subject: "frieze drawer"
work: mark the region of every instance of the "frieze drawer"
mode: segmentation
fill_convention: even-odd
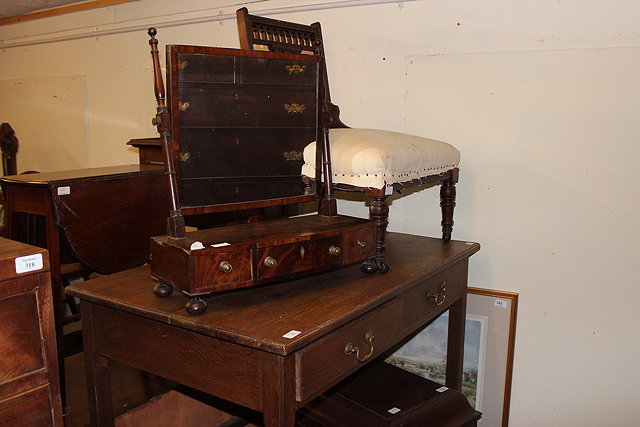
[[[460,298],[465,291],[467,267],[465,262],[460,262],[451,268],[428,279],[409,291],[404,295],[405,305],[404,326],[410,328],[418,324],[422,324],[426,318],[430,318],[434,312],[446,310],[452,303]]]
[[[396,342],[401,331],[403,304],[401,299],[395,299],[386,305],[367,313],[296,353],[295,357],[296,371],[296,400],[302,402],[324,391],[323,388],[330,384],[334,384],[381,354]]]

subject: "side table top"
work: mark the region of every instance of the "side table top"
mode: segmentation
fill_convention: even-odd
[[[88,301],[170,324],[199,333],[285,356],[371,309],[472,255],[480,249],[479,243],[452,241],[445,243],[440,239],[393,233],[389,233],[387,239],[387,256],[391,269],[387,274],[366,275],[360,271],[360,266],[356,265],[296,280],[217,294],[207,298],[208,310],[202,316],[190,316],[184,310],[185,297],[177,292],[166,298],[158,298],[152,293],[155,282],[151,277],[149,267],[145,266],[75,284],[67,288],[67,293]],[[292,338],[283,337],[293,331],[300,332]]]
[[[75,180],[98,179],[101,177],[123,176],[135,174],[156,174],[163,173],[163,166],[153,165],[148,165],[132,164],[130,165],[123,165],[103,167],[67,170],[14,175],[0,177],[0,182],[14,184],[37,185],[47,185],[61,183]]]

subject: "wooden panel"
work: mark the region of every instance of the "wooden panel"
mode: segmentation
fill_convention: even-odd
[[[344,261],[346,263],[354,262],[355,260],[375,256],[375,223],[370,223],[362,228],[345,234],[343,241]]]
[[[423,282],[405,294],[403,298],[405,306],[404,327],[412,329],[417,325],[423,324],[425,319],[431,318],[434,312],[443,311],[464,294],[466,285],[466,267],[464,262],[460,262],[449,269]],[[444,283],[446,290],[444,291],[440,288]],[[434,295],[432,298],[428,295]]]
[[[227,128],[205,129],[182,129],[180,136],[181,152],[179,164],[181,178],[188,178],[208,176],[213,177],[271,176],[292,175],[299,176],[303,162],[303,149],[316,138],[315,128],[273,128],[265,129],[231,129]],[[238,155],[247,152],[248,158]]]
[[[289,275],[313,269],[314,265],[313,259],[314,255],[314,242],[310,241],[300,242],[263,248],[259,250],[257,263],[258,281],[262,281],[277,278],[287,277]],[[266,263],[268,256],[277,263],[272,267],[268,266]]]
[[[169,204],[164,175],[161,169],[147,173],[133,174],[120,176],[116,175],[56,182],[52,184],[51,196],[56,207],[58,225],[63,228],[72,250],[78,259],[95,271],[105,274],[109,274],[144,264],[149,258],[149,237],[166,233],[166,219],[169,208]]]
[[[203,206],[219,204],[235,203],[294,197],[304,194],[306,186],[302,180],[301,175],[296,176],[262,177],[248,177],[233,179],[202,178],[198,179],[184,179],[180,181],[181,205],[186,208],[194,206]]]
[[[233,57],[191,53],[178,53],[178,66],[179,80],[184,82],[203,83],[235,83],[235,62]]]
[[[204,86],[200,84],[190,84],[184,83],[180,90],[179,101],[183,107],[178,107],[181,127],[297,127],[314,127],[316,118],[316,93],[313,87],[306,89],[302,87],[284,86],[272,86],[268,87],[258,86],[249,88],[237,87]],[[293,110],[294,104],[300,107]]]
[[[200,256],[196,257],[198,279],[198,283],[205,284],[202,288],[198,289],[198,293],[212,292],[214,290],[219,291],[236,288],[245,282],[249,282],[253,280],[253,272],[251,258],[251,250],[228,252],[219,253],[211,256]],[[227,273],[223,271],[222,263],[228,263],[231,270]]]
[[[260,410],[262,406],[261,394],[262,386],[262,366],[260,354],[245,347],[218,340],[163,323],[143,318],[119,311],[96,305],[94,309],[95,340],[96,347],[101,355],[124,362],[132,366],[197,389],[214,394],[221,398],[231,400],[253,409]],[[198,354],[207,356],[198,358]]]
[[[365,425],[370,427],[385,426],[449,426],[468,427],[475,426],[481,414],[472,408],[462,393],[451,389],[442,391],[439,384],[381,361],[376,361],[299,410],[304,419],[309,418],[324,426],[352,425],[353,420],[358,420],[358,425]],[[398,411],[389,411],[395,407]]]
[[[7,188],[5,197],[11,202],[11,207],[12,211],[16,211],[42,215],[45,213],[45,206],[44,201],[48,196],[48,188],[45,186],[36,187],[30,186],[26,187],[21,185],[17,185],[13,183],[6,183]]]
[[[315,86],[318,76],[318,64],[311,62],[287,59],[276,59],[238,58],[239,78],[239,83],[246,84],[294,85],[298,85]]]
[[[11,326],[0,328],[0,378],[0,385],[16,377],[28,374],[45,367],[41,342],[41,333],[37,305],[36,292],[0,299],[0,325]]]
[[[342,235],[339,235],[319,240],[314,243],[314,263],[316,268],[320,268],[333,267],[342,265],[343,261],[342,241],[343,241]]]
[[[0,424],[11,426],[35,425],[42,426],[50,425],[63,426],[54,324],[48,254],[46,250],[10,240],[0,238],[0,326],[0,408]]]
[[[36,426],[40,427],[53,426],[54,422],[53,414],[50,401],[51,397],[50,395],[51,391],[47,385],[41,387],[11,398],[0,401],[0,423],[4,426]]]
[[[401,300],[393,300],[389,304],[368,313],[309,345],[296,353],[296,379],[297,383],[296,398],[299,402],[303,402],[317,394],[359,368],[367,361],[372,360],[391,346],[396,343],[401,329],[403,305]],[[350,355],[345,354],[345,347],[349,342],[358,347],[360,351],[359,355],[361,359],[366,358],[365,362],[357,360],[355,353]],[[374,333],[375,338],[370,345],[364,341],[365,336],[370,330]],[[370,359],[366,357],[373,347]]]

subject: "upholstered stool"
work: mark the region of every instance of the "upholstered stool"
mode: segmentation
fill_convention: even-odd
[[[397,191],[418,185],[441,185],[440,196],[441,200],[443,240],[450,241],[453,224],[453,211],[455,204],[455,185],[458,179],[459,150],[450,145],[440,141],[389,131],[350,128],[341,121],[339,107],[331,102],[328,79],[326,71],[324,47],[320,23],[305,25],[249,14],[246,7],[236,11],[241,48],[251,50],[267,50],[275,52],[302,53],[314,54],[323,58],[320,65],[322,95],[326,102],[322,120],[327,120],[323,125],[329,128],[330,159],[332,170],[332,185],[338,189],[352,191],[361,191],[372,198],[369,209],[371,218],[376,222],[377,236],[377,257],[363,264],[363,272],[387,272],[390,266],[384,261],[385,237],[389,210],[387,197]],[[311,179],[316,179],[315,163],[316,145],[312,143],[304,149],[302,174]]]
[[[448,241],[451,237],[453,208],[455,204],[455,186],[460,158],[460,152],[450,144],[440,141],[402,133],[371,129],[333,128],[329,130],[330,149],[332,168],[332,180],[335,187],[345,190],[363,191],[373,197],[370,206],[370,215],[377,223],[377,250],[376,267],[383,272],[389,269],[383,259],[384,251],[384,237],[388,220],[388,205],[386,198],[394,192],[407,187],[431,183],[442,183],[441,204],[443,211],[443,238]],[[304,164],[302,168],[303,175],[315,177],[315,166],[316,143],[312,142],[304,150]]]

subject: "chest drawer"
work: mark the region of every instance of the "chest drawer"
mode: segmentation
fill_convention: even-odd
[[[227,86],[221,85],[207,86],[200,84],[184,84],[178,103],[180,126],[231,127],[314,127],[316,118],[315,104],[317,95],[314,87],[277,86]]]
[[[318,74],[318,62],[313,62],[299,61],[288,59],[278,59],[252,58],[240,57],[238,59],[239,77],[240,83],[247,84],[297,85],[315,86]]]
[[[375,256],[376,252],[375,243],[375,224],[372,222],[359,229],[345,233],[343,246],[344,252],[344,263],[350,263],[356,260]]]
[[[266,280],[282,277],[304,271],[313,269],[314,245],[312,241],[305,241],[293,243],[267,247],[258,250],[258,260],[257,267],[259,281]]]
[[[180,53],[178,61],[179,80],[186,82],[215,83],[235,83],[235,61],[234,57],[226,56],[220,56],[192,53]]]
[[[401,300],[396,299],[383,306],[363,315],[336,330],[328,335],[296,353],[296,399],[301,402],[310,398],[336,383],[382,353],[395,343],[400,332],[402,321],[403,304]]]
[[[211,289],[223,290],[235,288],[237,283],[248,282],[252,280],[252,273],[250,251],[237,251],[233,252],[219,253],[211,256],[199,256],[195,258],[200,265],[197,268],[199,282],[205,284],[210,284]],[[206,287],[200,291],[207,292]]]
[[[432,317],[433,313],[447,309],[453,302],[463,296],[466,286],[466,279],[467,267],[465,262],[460,262],[454,266],[426,280],[405,294],[403,298],[405,306],[404,323],[405,328],[424,323],[425,319]]]

